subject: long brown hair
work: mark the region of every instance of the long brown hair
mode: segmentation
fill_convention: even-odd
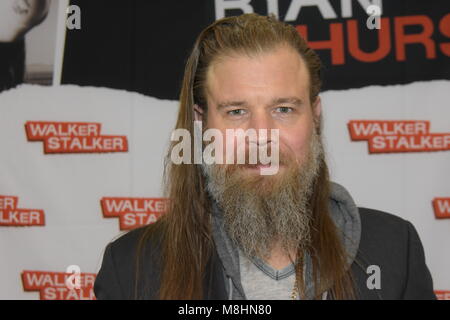
[[[139,244],[138,255],[155,228],[161,228],[163,236],[162,241],[162,257],[161,276],[157,296],[161,299],[203,299],[203,280],[206,265],[213,249],[210,222],[211,201],[205,187],[205,180],[199,164],[173,164],[169,159],[174,142],[167,153],[164,177],[165,193],[170,200],[167,213],[154,225],[146,228]],[[251,55],[262,53],[281,45],[289,45],[297,51],[304,60],[308,68],[310,81],[310,102],[317,99],[321,85],[321,61],[315,52],[309,48],[307,44],[294,27],[281,22],[272,16],[267,17],[254,14],[245,14],[240,16],[224,18],[215,22],[202,31],[196,41],[186,64],[180,97],[180,106],[176,127],[187,129],[194,137],[194,104],[198,105],[206,111],[205,85],[207,69],[214,61],[229,54],[244,54]],[[314,186],[314,193],[310,203],[313,214],[311,243],[307,250],[312,259],[313,275],[315,286],[314,298],[319,297],[325,290],[330,290],[334,299],[353,298],[353,289],[351,276],[347,270],[347,257],[336,228],[329,214],[329,205],[330,187],[328,167],[322,158],[320,174]],[[306,285],[303,280],[303,263],[298,263],[296,267],[300,296],[304,298]],[[321,120],[317,127],[320,135]],[[302,257],[304,253],[298,251],[298,257]],[[139,281],[137,271],[136,286]]]

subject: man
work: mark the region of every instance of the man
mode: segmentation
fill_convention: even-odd
[[[256,139],[245,139],[244,148],[260,147],[272,151],[279,148],[279,171],[273,175],[261,175],[261,170],[268,166],[261,162],[238,164],[181,164],[167,163],[166,194],[170,200],[168,212],[155,224],[132,231],[107,246],[101,269],[96,279],[94,289],[97,299],[435,299],[431,277],[425,262],[423,249],[417,233],[411,223],[387,213],[365,208],[358,208],[344,187],[330,181],[321,140],[320,61],[316,53],[310,49],[294,28],[275,19],[254,14],[245,14],[216,21],[200,34],[186,65],[176,129],[188,129],[194,137],[196,120],[202,122],[204,128],[214,128],[224,133],[231,129],[278,129],[279,136],[258,135]],[[368,279],[374,271],[374,279]]]

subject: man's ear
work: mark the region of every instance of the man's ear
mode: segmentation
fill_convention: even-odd
[[[193,107],[194,111],[194,117],[195,121],[202,121],[203,119],[203,115],[204,111],[201,107],[196,104],[195,103]]]

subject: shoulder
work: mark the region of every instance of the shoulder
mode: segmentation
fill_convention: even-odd
[[[112,252],[123,257],[132,254],[136,254],[138,248],[142,247],[144,251],[150,250],[154,250],[159,246],[161,239],[161,235],[162,235],[160,223],[158,222],[151,225],[148,225],[137,228],[120,235],[114,240],[108,244]]]
[[[158,264],[160,256],[159,236],[154,225],[150,225],[135,229],[121,235],[106,246],[101,267],[95,282],[94,289],[97,299],[133,299],[141,294],[142,284],[149,286],[154,284],[148,284],[149,279],[158,278],[159,271]],[[140,270],[146,270],[144,279],[137,277],[141,274]],[[139,286],[136,285],[139,279]],[[151,298],[149,295],[144,298]]]
[[[390,251],[396,253],[406,253],[410,237],[417,234],[413,225],[409,221],[390,213],[374,209],[360,207],[358,209],[361,220],[361,237],[360,250],[370,251],[371,253],[384,252],[389,248]]]
[[[389,213],[373,209],[365,208],[358,208],[361,219],[361,237],[357,257],[355,261],[359,267],[363,267],[363,275],[362,279],[367,277],[366,268],[371,265],[378,266],[381,273],[381,289],[378,293],[385,299],[421,298],[426,299],[433,299],[432,281],[430,273],[426,265],[423,247],[419,236],[415,228],[411,222]]]
[[[393,214],[387,212],[365,207],[358,207],[362,222],[368,222],[380,224],[380,223],[387,224],[390,226],[397,226],[402,225],[408,222],[402,218]]]
[[[361,219],[362,226],[369,230],[375,229],[379,232],[384,232],[382,231],[390,232],[394,230],[399,231],[399,229],[406,229],[413,225],[408,221],[394,214],[383,211],[370,208],[358,207],[358,209]]]
[[[148,226],[144,226],[139,228],[128,231],[119,235],[107,245],[114,253],[122,255],[129,253],[134,250],[137,246],[145,231]]]

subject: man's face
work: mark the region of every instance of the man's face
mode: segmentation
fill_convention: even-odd
[[[298,164],[304,161],[314,126],[314,117],[318,118],[321,111],[320,100],[318,100],[313,111],[309,97],[309,78],[306,66],[299,54],[290,47],[283,46],[275,50],[256,57],[249,57],[245,55],[239,55],[223,58],[211,65],[207,74],[207,92],[208,110],[206,118],[206,124],[208,128],[215,128],[221,131],[226,138],[225,129],[241,129],[246,130],[251,128],[256,130],[267,129],[270,138],[270,129],[279,129],[279,145],[281,154],[288,153]],[[285,170],[282,164],[279,170]]]
[[[320,115],[320,99],[313,110],[309,101],[309,79],[306,67],[300,57],[294,50],[284,47],[257,57],[238,56],[224,58],[209,68],[207,78],[207,92],[208,109],[206,120],[206,127],[219,129],[226,138],[226,129],[279,129],[280,171],[273,176],[261,176],[256,166],[236,165],[201,165],[207,181],[207,190],[218,203],[222,210],[226,227],[229,235],[245,254],[249,256],[268,257],[274,245],[280,245],[287,253],[300,246],[306,245],[310,239],[310,231],[311,213],[309,203],[315,181],[319,173],[323,154],[322,144],[315,128],[314,118],[318,119]]]

